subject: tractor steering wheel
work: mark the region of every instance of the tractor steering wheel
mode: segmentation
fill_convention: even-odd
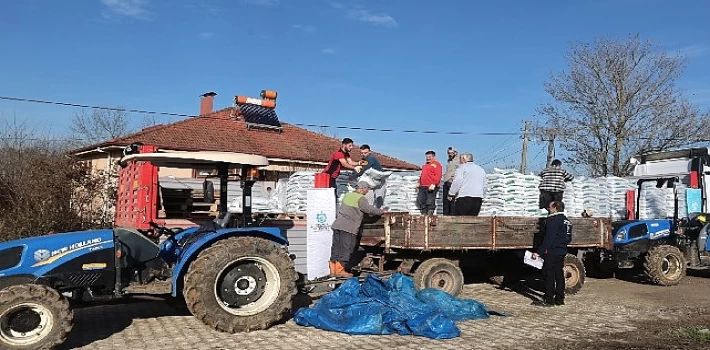
[[[162,234],[171,237],[176,234],[176,232],[164,226],[158,224],[150,220],[149,225],[155,229],[158,235]]]

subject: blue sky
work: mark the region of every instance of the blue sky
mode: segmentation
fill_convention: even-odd
[[[637,32],[670,52],[687,54],[687,68],[679,84],[702,109],[710,109],[710,1],[508,1],[338,0],[191,0],[187,1],[131,0],[87,0],[65,1],[36,0],[31,2],[3,1],[0,5],[0,46],[3,50],[0,78],[0,95],[191,114],[199,111],[199,94],[216,91],[215,108],[228,107],[234,95],[257,96],[263,88],[279,91],[277,112],[284,122],[400,129],[477,132],[520,132],[524,119],[535,119],[535,107],[549,100],[541,86],[551,73],[565,68],[564,56],[572,41],[590,41],[599,36],[622,38]],[[358,144],[369,143],[374,150],[420,164],[427,149],[434,149],[443,157],[447,146],[470,152],[487,167],[519,166],[519,136],[439,135],[332,130],[340,137],[351,136]],[[0,116],[26,121],[43,132],[66,135],[75,108],[0,101]],[[545,144],[537,142],[530,143],[529,170],[537,170],[544,164]],[[176,121],[180,118],[163,117],[161,121]]]

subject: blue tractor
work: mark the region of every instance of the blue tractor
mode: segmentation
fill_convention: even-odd
[[[672,217],[641,220],[622,220],[612,223],[614,246],[614,252],[608,256],[607,262],[612,262],[611,268],[641,268],[648,279],[653,283],[665,286],[677,285],[686,275],[688,268],[699,270],[710,268],[710,241],[708,237],[707,207],[708,199],[707,189],[710,172],[710,153],[706,147],[691,149],[653,153],[632,159],[636,164],[634,174],[638,180],[638,194],[636,198],[636,218],[640,217],[640,200],[645,183],[654,182],[656,188],[665,188],[672,192],[674,206]],[[682,189],[691,184],[698,196],[695,203],[687,202],[687,193]]]
[[[150,230],[138,230],[126,227],[55,234],[0,243],[0,349],[40,349],[51,348],[63,342],[73,326],[73,308],[89,303],[103,302],[140,295],[162,295],[183,300],[192,314],[208,326],[220,331],[233,333],[267,328],[286,317],[297,290],[297,277],[292,256],[287,251],[288,242],[278,228],[254,227],[246,214],[243,223],[235,225],[227,210],[227,200],[220,200],[220,215],[213,221],[203,225],[182,230],[173,230],[152,222]],[[244,213],[249,213],[252,181],[249,176],[252,168],[269,164],[266,158],[254,155],[218,152],[169,152],[137,153],[125,152],[119,163],[123,166],[129,162],[148,161],[157,166],[191,168],[202,166],[217,168],[220,176],[220,198],[227,199],[227,176],[230,166],[241,165]]]

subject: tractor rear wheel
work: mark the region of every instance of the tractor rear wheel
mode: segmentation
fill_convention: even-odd
[[[32,349],[51,349],[65,341],[67,335],[73,327],[73,313],[67,300],[55,290],[47,286],[31,284],[10,286],[0,291],[0,348],[17,350]]]
[[[668,245],[660,245],[651,248],[645,257],[644,268],[645,274],[653,283],[664,286],[670,286],[677,285],[685,276],[687,272],[687,265],[684,256],[680,250],[676,247]]]
[[[414,282],[417,290],[428,288],[433,288],[441,290],[453,296],[459,295],[463,289],[464,281],[464,277],[461,269],[454,261],[443,258],[434,258],[423,261],[417,268],[414,275]]]
[[[268,240],[252,237],[232,237],[217,242],[200,253],[190,266],[185,277],[184,294],[187,306],[192,314],[208,326],[220,331],[232,333],[265,329],[284,318],[292,306],[293,299],[297,291],[297,275],[293,262],[285,249]]]

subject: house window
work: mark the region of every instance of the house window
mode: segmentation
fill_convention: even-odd
[[[193,169],[193,177],[196,178],[213,177],[218,176],[218,172],[217,169],[201,168],[195,168],[197,169]],[[231,175],[239,175],[240,171],[236,168],[231,168],[233,169],[229,169],[228,174]]]
[[[201,169],[197,168],[199,169],[195,169],[195,177],[199,177],[216,176],[217,174],[217,170],[215,169],[207,169],[203,168]]]

